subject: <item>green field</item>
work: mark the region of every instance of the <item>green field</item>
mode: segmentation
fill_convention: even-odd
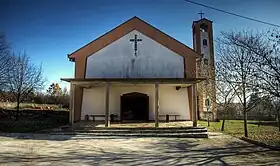
[[[0,108],[0,133],[3,132],[33,132],[41,130],[46,129],[54,128],[63,125],[68,124],[69,120],[68,115],[68,111],[62,110],[63,111],[55,110],[57,111],[49,110],[29,110],[25,109],[19,111],[19,119],[15,121],[16,112],[17,114],[16,110],[1,110]]]
[[[28,109],[26,110],[34,109],[38,109],[36,110],[40,109],[45,110],[43,109],[49,110],[47,109],[56,110],[68,110],[67,108],[63,108],[62,105],[50,104],[43,104],[27,103],[20,103],[19,109],[20,108],[22,110]],[[0,109],[15,109],[17,104],[18,103],[12,102],[7,103],[3,102],[0,102]]]
[[[256,121],[248,121],[248,137],[251,139],[262,142],[267,144],[276,146],[280,146],[280,133],[277,126],[270,125],[266,124],[258,125]],[[239,138],[244,136],[244,125],[243,120],[226,120],[225,125],[225,129],[224,133],[234,136]],[[207,121],[198,121],[199,124],[208,128],[208,131],[213,132],[221,132],[221,127],[222,121],[218,122],[210,122],[210,127],[207,127]],[[256,124],[251,124],[254,123]]]

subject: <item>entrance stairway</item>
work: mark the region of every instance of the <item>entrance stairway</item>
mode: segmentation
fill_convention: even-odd
[[[55,134],[64,135],[70,135],[89,136],[112,137],[110,136],[117,137],[163,137],[184,138],[208,138],[207,128],[203,127],[180,127],[158,128],[130,128],[126,127],[116,128],[94,127],[69,126],[71,127],[67,127],[63,128],[59,131],[52,132],[49,134],[57,135]]]

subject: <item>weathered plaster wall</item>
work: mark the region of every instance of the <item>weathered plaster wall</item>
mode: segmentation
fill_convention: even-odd
[[[86,78],[184,78],[184,58],[155,41],[136,30],[132,31],[121,38],[109,45],[95,53],[87,58],[86,73]],[[135,33],[139,39],[143,40],[137,44],[137,56],[134,55],[134,43],[129,40],[134,38]]]

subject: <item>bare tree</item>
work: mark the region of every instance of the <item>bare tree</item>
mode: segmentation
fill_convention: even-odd
[[[270,95],[276,99],[274,100],[280,100],[280,30],[271,30],[266,33],[248,33],[248,32],[236,35],[230,34],[229,38],[231,43],[235,45],[253,53],[255,57],[255,79],[259,80],[256,85],[256,87],[265,91]],[[279,130],[280,132],[280,110],[277,111],[278,116],[278,120]]]
[[[255,72],[256,71],[254,63],[255,63],[255,54],[251,51],[235,44],[232,40],[232,38],[240,36],[247,32],[240,32],[236,33],[232,32],[228,33],[222,32],[221,36],[218,40],[218,44],[220,45],[219,49],[217,52],[219,59],[218,61],[219,65],[219,70],[223,71],[223,77],[224,81],[228,83],[233,89],[235,93],[237,98],[242,105],[242,109],[244,117],[244,136],[248,138],[247,119],[247,112],[251,110],[255,105],[248,106],[248,102],[249,98],[255,87],[256,81],[254,78]]]
[[[217,106],[219,106],[223,111],[223,119],[221,129],[221,131],[224,131],[225,122],[226,118],[226,115],[228,115],[228,109],[230,105],[233,101],[236,96],[235,91],[235,87],[230,84],[230,83],[226,81],[227,73],[224,73],[229,71],[226,71],[220,70],[223,68],[219,66],[222,65],[218,62],[219,63],[216,63],[216,101]]]
[[[5,39],[5,36],[2,34],[0,34],[0,92],[6,90],[5,87],[7,83],[8,70],[9,71],[10,71],[12,67],[11,62],[11,57],[9,51],[9,47]]]
[[[21,102],[23,102],[26,97],[31,93],[42,88],[44,84],[44,80],[42,76],[42,70],[41,66],[36,66],[30,63],[29,57],[24,53],[25,54],[14,55],[12,61],[13,69],[7,74],[9,74],[8,81],[8,89],[16,101],[17,103],[16,110],[17,108],[16,120],[18,120],[19,116],[19,107]]]
[[[261,84],[258,86],[265,90],[274,97],[276,101],[280,101],[280,30],[275,30],[271,32],[271,33],[268,44],[266,46],[267,49],[264,54],[260,52],[259,55],[263,61],[263,63],[259,62],[267,69],[267,72],[264,72],[264,79],[262,79],[263,84]],[[276,108],[278,121],[278,128],[280,132],[280,110],[279,103]]]

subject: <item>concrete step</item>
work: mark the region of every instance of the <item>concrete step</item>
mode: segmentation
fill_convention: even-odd
[[[54,133],[49,133],[52,135],[75,135],[75,138],[81,138],[100,137],[164,137],[181,138],[208,138],[208,134],[207,132],[195,133],[88,133],[70,132],[56,132]]]
[[[167,137],[186,138],[206,138],[208,137],[207,128],[201,127],[194,127],[172,128],[106,128],[80,127],[76,128],[78,127],[73,128],[72,127],[68,128],[65,128],[61,130],[49,133],[55,135],[75,135],[75,137],[79,136],[84,137]]]
[[[114,129],[108,130],[104,129],[100,130],[101,129],[95,130],[97,129],[83,130],[67,130],[71,132],[72,131],[82,133],[194,133],[207,132],[207,130],[206,128],[200,129],[178,129],[174,130],[174,129],[165,130],[157,129],[159,130],[154,130],[144,129],[146,130],[140,129],[133,129],[135,130],[127,129]]]
[[[83,126],[68,126],[70,127],[61,128],[61,130],[54,131],[50,132],[50,134],[55,135],[72,135],[76,137],[81,137],[85,138],[86,137],[90,138],[97,137],[166,137],[187,138],[208,138],[207,128],[203,127],[171,127],[159,128],[143,127],[139,128],[127,127],[111,127],[107,128],[103,127]]]
[[[197,129],[205,129],[205,127],[197,126],[199,127],[164,127],[166,128],[161,127],[157,128],[149,127],[134,127],[136,128],[130,127],[107,127],[109,128],[103,127],[99,127],[85,126],[79,127],[81,126],[69,126],[71,127],[66,127],[61,129],[65,130],[69,129],[74,130],[180,130]]]

